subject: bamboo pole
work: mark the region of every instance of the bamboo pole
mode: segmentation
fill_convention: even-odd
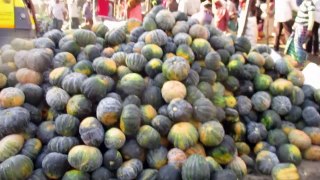
[[[269,23],[269,17],[270,19],[269,15],[270,5],[270,0],[267,0],[267,15],[265,21],[267,21],[266,26],[267,26],[266,29],[267,27],[266,32],[266,43],[269,47],[269,32],[270,34],[269,29],[270,24]]]

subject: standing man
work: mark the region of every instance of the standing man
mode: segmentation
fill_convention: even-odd
[[[78,29],[79,27],[80,22],[79,21],[79,16],[80,14],[78,10],[78,0],[69,0],[67,1],[68,5],[69,17],[70,29]]]
[[[186,16],[191,16],[196,13],[200,11],[201,1],[199,0],[177,0],[178,4],[178,11],[183,12],[186,14],[188,15]]]
[[[61,31],[62,25],[63,25],[63,21],[66,19],[67,11],[64,5],[65,4],[60,3],[60,1],[58,0],[56,0],[55,3],[50,6],[50,9],[49,7],[51,17],[53,17],[53,23],[52,27],[53,29],[57,29]]]
[[[296,3],[296,0],[275,0],[275,15],[274,15],[276,27],[276,35],[274,45],[274,49],[277,51],[279,51],[280,39],[282,31],[282,29],[284,29],[286,38],[287,39],[292,32],[293,18],[292,12],[293,10],[296,11],[298,10],[298,7]]]
[[[85,24],[89,27],[90,30],[93,24],[93,7],[91,1],[92,0],[87,0],[85,4],[83,6],[82,13],[85,20]]]
[[[320,0],[314,0],[315,8],[315,19],[313,28],[312,32],[312,36],[307,45],[307,52],[312,53],[313,51],[313,55],[318,56],[319,48],[319,35],[318,33],[320,25]]]

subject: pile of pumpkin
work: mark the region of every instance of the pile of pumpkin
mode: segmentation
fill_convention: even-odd
[[[16,39],[1,48],[0,83],[0,180],[18,179],[94,179],[159,179],[163,180],[188,179],[240,179],[249,173],[259,173],[272,176],[276,179],[299,179],[297,168],[303,158],[310,160],[320,160],[320,117],[319,113],[320,91],[304,84],[303,74],[292,66],[290,58],[275,60],[270,56],[271,49],[266,46],[251,47],[247,38],[223,34],[212,25],[203,26],[179,12],[172,13],[156,5],[142,22],[132,19],[128,20],[123,27],[111,30],[102,24],[93,25],[92,31],[81,29],[63,33],[56,30],[48,31],[43,37],[32,40]]]

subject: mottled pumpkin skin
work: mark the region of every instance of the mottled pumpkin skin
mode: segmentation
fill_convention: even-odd
[[[245,163],[240,157],[237,156],[226,166],[228,170],[229,169],[233,170],[239,179],[241,179],[245,176],[246,176],[248,172],[247,171],[247,167]]]
[[[276,166],[279,162],[279,161],[276,155],[273,153],[269,151],[264,150],[259,152],[256,158],[256,167],[258,171],[266,175],[270,175],[274,166]]]
[[[283,144],[278,148],[277,153],[278,157],[281,162],[292,163],[296,165],[299,165],[301,163],[302,157],[301,153],[298,147],[292,144]]]
[[[0,107],[5,108],[14,107],[19,106],[23,104],[25,100],[25,96],[23,92],[20,89],[12,87],[7,87],[9,88],[2,89],[0,93]]]
[[[144,105],[140,106],[141,114],[142,112],[143,123],[149,125],[150,125],[153,118],[157,116],[157,112],[155,108],[152,105],[148,104],[146,105]]]
[[[90,179],[90,175],[87,173],[77,170],[70,170],[66,172],[62,178],[62,180],[75,180],[73,179],[82,180],[88,180]]]
[[[107,126],[110,126],[116,123],[117,122],[120,115],[122,109],[122,105],[121,102],[114,98],[108,97],[106,97],[100,101],[97,107],[97,112],[96,112],[98,120],[103,124]]]
[[[67,155],[59,153],[53,152],[51,152],[45,156],[42,162],[42,168],[44,173],[48,178],[53,179],[57,179],[61,178],[64,174],[70,167],[67,160]]]
[[[91,76],[89,75],[93,74],[94,70],[93,69],[92,64],[91,62],[87,60],[82,60],[84,61],[80,61],[76,63],[73,67],[73,71],[76,72],[83,74],[87,76]]]
[[[139,97],[140,97],[142,93],[145,88],[144,80],[141,75],[140,75],[136,73],[130,73],[121,78],[120,83],[120,89],[125,93],[129,95],[135,95]]]
[[[205,149],[203,145],[199,143],[198,143],[193,146],[187,149],[185,152],[187,156],[188,157],[194,154],[196,154],[200,155],[204,157],[206,157],[206,154]]]
[[[98,149],[94,147],[83,145],[78,145],[76,146],[75,146],[69,151],[68,156],[68,161],[71,166],[81,171],[87,172],[91,172],[100,167],[102,163],[103,159],[103,157],[99,149]]]
[[[79,140],[77,138],[73,137],[70,137],[59,136],[52,138],[49,142],[47,146],[49,151],[52,152],[62,153],[63,154],[67,154],[72,147],[77,145],[79,144]]]
[[[96,75],[88,78],[82,83],[81,90],[82,94],[84,95],[93,102],[97,102],[104,98],[108,92],[109,92],[113,89],[114,85],[114,80],[107,76],[100,75]]]
[[[223,126],[217,121],[209,121],[201,125],[198,131],[199,131],[200,141],[206,146],[214,146],[218,145],[222,142],[225,132]]]
[[[277,180],[288,180],[286,179],[295,180],[299,180],[300,178],[300,176],[297,168],[294,164],[290,163],[281,163],[277,165],[272,169],[272,179]]]
[[[201,99],[197,99],[193,104],[193,117],[197,120],[201,122],[206,122],[215,119],[217,112],[216,108],[209,99],[205,98],[199,98]]]
[[[199,155],[191,155],[182,167],[182,179],[188,180],[197,179],[201,180],[205,180],[210,178],[210,167],[205,158]]]
[[[142,120],[142,115],[140,110],[136,105],[130,104],[123,108],[120,119],[120,128],[122,132],[127,135],[135,135],[138,131],[140,127]]]
[[[66,110],[68,114],[76,117],[81,119],[86,117],[90,115],[92,111],[92,102],[83,95],[79,94],[80,95],[75,95],[70,98],[66,106]]]
[[[290,143],[296,145],[300,150],[304,150],[309,148],[311,145],[311,140],[309,136],[304,132],[300,130],[295,129],[291,131],[290,132],[288,136],[288,138]]]
[[[176,98],[178,98],[183,99],[186,95],[187,91],[185,85],[178,81],[168,81],[164,83],[162,87],[161,92],[163,99],[168,103],[172,100]]]
[[[160,145],[160,141],[161,137],[160,135],[155,129],[148,125],[141,126],[137,134],[136,138],[139,145],[144,148],[150,149],[154,149],[159,147]]]
[[[120,129],[116,128],[111,128],[107,130],[105,134],[104,141],[105,146],[110,149],[114,148],[115,149],[120,149],[124,144],[126,140],[126,136],[124,134]]]
[[[9,135],[1,139],[0,144],[0,162],[2,162],[11,157],[12,156],[16,155],[22,148],[24,143],[24,139],[22,135],[14,134],[10,135]]]
[[[87,145],[91,146],[95,146],[98,147],[103,142],[104,134],[104,130],[102,124],[94,117],[87,117],[81,121],[79,128],[79,133],[83,142]]]
[[[85,75],[77,72],[73,72],[65,76],[63,80],[62,81],[61,87],[68,92],[68,93],[72,95],[75,94],[80,94],[81,92],[81,88],[82,82],[88,77]]]
[[[79,119],[73,116],[66,114],[61,114],[56,118],[54,122],[55,124],[55,130],[59,135],[66,136],[75,136],[78,132],[80,122]]]
[[[143,165],[141,161],[137,159],[132,159],[123,163],[120,168],[117,169],[117,178],[121,180],[130,179],[135,179],[138,175],[143,169]]]
[[[103,163],[105,167],[109,170],[116,170],[122,165],[123,161],[123,159],[121,153],[115,149],[109,149],[109,150],[105,152],[103,156],[104,156]]]
[[[291,94],[293,88],[293,84],[292,82],[285,79],[280,78],[271,83],[270,88],[271,89],[269,89],[272,95],[283,95],[287,96]]]
[[[60,110],[64,110],[70,98],[69,94],[64,90],[58,87],[55,86],[50,89],[49,90],[46,94],[46,101],[49,106],[54,109],[59,111]]]
[[[184,58],[175,56],[177,57],[168,58],[163,64],[162,67],[162,71],[165,77],[170,80],[174,80],[181,81],[187,78],[188,74],[190,70],[190,66],[188,62]]]
[[[156,149],[150,150],[149,150],[147,154],[147,160],[146,158],[148,165],[152,168],[159,169],[163,166],[167,164],[167,158],[168,150],[164,147],[162,146]]]
[[[78,44],[82,47],[84,47],[89,44],[94,44],[96,41],[96,36],[94,32],[88,30],[82,29],[77,29],[76,31],[75,29],[74,35],[73,33],[74,38],[77,43]]]
[[[173,149],[170,149],[167,155],[168,160],[168,164],[172,164],[176,166],[177,167],[182,167],[182,166],[185,162],[187,160],[187,156],[181,149],[175,148],[171,148]]]
[[[32,173],[34,166],[32,160],[28,157],[24,155],[17,155],[9,158],[0,164],[0,179],[6,179],[23,180],[28,178]]]
[[[231,137],[226,135],[221,143],[217,146],[213,148],[209,149],[208,155],[212,156],[216,162],[217,161],[220,164],[225,165],[232,161],[233,160],[236,149],[234,141]]]
[[[157,46],[159,45],[153,44],[149,44],[145,45],[141,50],[141,54],[148,60],[152,60],[150,59],[156,58],[161,59],[163,55],[163,51],[162,51],[161,47]]]
[[[182,150],[185,150],[190,147],[194,145],[198,141],[199,135],[195,127],[191,124],[187,122],[181,122],[173,125],[168,135],[168,140],[176,147]]]
[[[50,72],[49,77],[49,81],[51,85],[61,87],[63,79],[69,74],[71,73],[71,69],[67,67],[59,67],[54,69]]]
[[[103,57],[98,57],[93,61],[93,65],[92,63],[93,68],[97,74],[106,75],[110,76],[116,73],[117,69],[117,67],[116,62],[112,59],[107,58]]]
[[[42,149],[42,144],[40,140],[36,138],[31,138],[27,140],[26,140],[25,144],[24,144],[22,149],[21,150],[21,154],[28,156],[30,159],[34,160],[40,152]]]

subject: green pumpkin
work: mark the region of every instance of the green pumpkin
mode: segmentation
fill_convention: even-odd
[[[203,68],[203,70],[202,68],[199,74],[199,80],[202,82],[206,82],[210,84],[211,85],[213,85],[215,82],[217,78],[217,76],[215,72],[216,71],[214,71],[207,69]]]
[[[248,142],[252,143],[254,144],[259,142],[260,141],[261,141],[267,137],[268,133],[264,125],[260,123],[253,122],[249,122],[246,127],[247,133],[247,138]]]
[[[307,107],[305,107],[302,112],[302,116],[305,123],[310,126],[315,126],[315,127],[319,126],[320,122],[320,114],[319,114],[317,109],[315,107],[309,106]]]
[[[227,90],[232,91],[230,92],[234,92],[240,88],[240,83],[238,79],[234,76],[228,76],[223,83],[223,84]]]
[[[110,97],[106,97],[99,102],[96,112],[97,118],[100,122],[106,126],[110,126],[115,124],[116,123],[117,123],[119,117],[122,109],[122,106],[120,101],[114,98]]]
[[[168,39],[168,38],[167,34],[162,30],[160,29],[157,29],[147,32],[144,39],[146,44],[155,44],[159,46],[162,46],[166,44]]]
[[[160,135],[164,136],[167,135],[171,128],[173,124],[173,122],[167,117],[163,115],[157,115],[157,116],[153,118],[151,122],[151,126],[158,131]]]
[[[188,121],[192,119],[193,108],[192,105],[185,100],[183,99],[175,98],[177,99],[173,99],[169,104],[167,108],[169,118],[173,121],[178,122],[184,121]]]
[[[144,169],[139,175],[137,178],[137,180],[156,180],[158,175],[158,170],[152,169]]]
[[[87,117],[81,121],[79,128],[79,133],[82,140],[86,145],[99,147],[102,142],[103,142],[104,134],[104,130],[102,125],[96,118],[92,117]]]
[[[199,133],[201,143],[205,145],[206,146],[215,146],[220,144],[223,140],[223,139],[225,132],[223,126],[217,121],[208,121],[200,126],[198,131]]]
[[[81,85],[83,81],[87,78],[86,76],[80,73],[74,72],[76,73],[71,73],[65,76],[65,77],[62,82],[62,88],[70,94],[79,94],[81,91]]]
[[[237,150],[239,156],[244,155],[249,155],[251,150],[249,146],[246,142],[237,142],[235,143]]]
[[[256,90],[259,91],[264,91],[268,90],[270,86],[273,81],[271,77],[269,75],[263,74],[257,74],[254,79],[254,85]]]
[[[142,115],[140,110],[136,105],[130,104],[123,108],[120,119],[120,128],[123,133],[127,135],[134,135],[139,131],[142,120]]]
[[[104,153],[103,158],[103,163],[105,167],[109,170],[116,170],[122,165],[123,161],[122,156],[120,152],[114,149],[110,149]]]
[[[132,159],[123,163],[117,170],[117,178],[121,180],[128,179],[135,179],[143,169],[143,165],[141,161],[137,159]]]
[[[78,45],[76,41],[72,39],[72,37],[65,36],[65,37],[60,40],[62,41],[59,41],[59,49],[65,52],[68,52],[74,55],[74,56],[78,56],[78,55],[81,51],[81,47]]]
[[[193,40],[191,45],[191,49],[192,49],[195,55],[195,60],[204,60],[207,54],[211,51],[212,51],[212,49],[210,43],[205,39],[199,38],[197,38]]]
[[[195,86],[188,86],[187,89],[187,95],[186,100],[190,103],[192,104],[199,99],[205,98],[205,97],[201,91]]]
[[[191,155],[182,167],[182,172],[181,172],[183,180],[192,180],[194,179],[205,180],[210,178],[210,167],[205,158],[199,155]]]
[[[168,164],[164,166],[159,170],[157,179],[168,180],[182,179],[181,178],[181,172],[180,168],[176,166],[171,164]]]
[[[77,134],[78,132],[80,122],[79,119],[73,116],[66,114],[60,114],[55,120],[55,129],[58,134],[64,136],[73,136]]]
[[[163,166],[167,164],[167,157],[168,151],[165,147],[161,146],[159,148],[153,149],[148,151],[146,160],[150,168],[160,169]]]
[[[59,111],[60,110],[64,110],[70,98],[69,94],[64,90],[58,87],[55,87],[55,86],[48,90],[48,91],[45,98],[48,105],[52,108]]]
[[[232,124],[230,129],[228,130],[230,131],[229,134],[236,142],[243,141],[245,139],[246,131],[246,127],[244,123],[240,121],[237,121]],[[228,112],[227,115],[225,116],[228,116]]]
[[[111,59],[104,57],[99,57],[95,58],[92,64],[92,66],[94,70],[97,74],[105,75],[106,76],[110,76],[116,73],[117,71],[117,67],[116,62],[112,59]]]
[[[33,160],[35,160],[38,155],[40,152],[42,148],[42,144],[40,140],[36,138],[30,138],[32,139],[28,139],[24,144],[22,149],[21,150],[21,154],[26,156]]]
[[[72,73],[71,69],[67,67],[59,67],[54,69],[50,72],[49,76],[49,80],[50,84],[54,86],[61,87],[63,80],[68,74]]]
[[[173,125],[168,135],[168,140],[176,147],[182,150],[185,150],[194,145],[195,145],[198,140],[199,136],[199,135],[196,129],[191,123],[185,122],[180,122]]]
[[[235,142],[234,141],[230,136],[226,135],[227,136],[224,136],[223,140],[219,145],[214,147],[210,149],[209,150],[208,154],[213,157],[215,161],[216,161],[220,164],[225,165],[229,163],[233,160],[235,152],[236,152]]]
[[[102,23],[96,23],[98,24],[94,24],[91,29],[96,35],[98,37],[102,37],[103,39],[105,35],[109,30],[109,28],[105,25]]]
[[[191,26],[189,30],[189,33],[193,39],[200,38],[205,39],[209,39],[210,35],[210,33],[208,29],[204,26],[200,24],[195,24]]]
[[[264,150],[269,151],[275,153],[276,153],[276,148],[268,143],[268,142],[261,141],[257,143],[254,148],[254,152],[256,155],[260,152]]]
[[[94,102],[100,101],[102,99],[106,96],[106,94],[112,90],[114,85],[114,80],[107,76],[100,75],[96,75],[88,78],[82,83],[81,90],[82,94],[86,96],[89,99]]]
[[[115,28],[109,31],[105,34],[106,45],[107,47],[110,46],[115,46],[120,44],[125,41],[126,37],[126,34],[124,28]]]
[[[68,114],[76,117],[80,119],[84,118],[90,115],[92,111],[92,106],[93,106],[91,101],[83,95],[81,94],[77,94],[79,95],[75,95],[70,98],[66,106],[66,110]]]
[[[254,109],[259,112],[267,111],[266,110],[270,108],[271,102],[271,98],[270,94],[264,91],[260,91],[256,92],[251,98],[251,101],[253,106],[253,110]]]
[[[185,32],[178,32],[174,37],[174,43],[177,45],[184,44],[191,45],[192,41],[192,37],[188,34]]]
[[[145,85],[144,80],[141,75],[140,75],[136,73],[130,73],[122,77],[119,83],[119,86],[121,90],[122,91],[126,94],[131,95],[135,95],[140,97],[142,95],[144,88],[145,90]]]
[[[261,123],[265,126],[267,130],[273,129],[279,127],[281,123],[281,118],[279,114],[276,111],[272,110],[266,110],[268,111],[264,111],[260,119]]]
[[[241,179],[245,176],[246,176],[248,172],[247,171],[247,167],[245,163],[241,158],[236,156],[226,167],[228,169],[230,169],[235,172],[235,173],[239,179]]]
[[[244,63],[242,61],[234,59],[233,59],[231,60],[230,60],[227,66],[229,74],[235,76],[239,76],[242,71],[244,71]]]
[[[42,169],[43,168],[38,168],[40,169],[37,169],[33,171],[31,176],[29,176],[29,179],[40,180],[46,180],[48,179],[44,173]]]
[[[240,115],[245,115],[249,114],[252,109],[252,105],[251,101],[247,96],[241,95],[239,96],[237,96],[236,99],[237,105],[236,103],[236,108]]]
[[[271,108],[275,111],[280,115],[283,116],[287,114],[291,111],[292,106],[291,102],[289,98],[285,96],[276,96],[274,97],[273,97],[272,101]]]
[[[113,173],[111,171],[104,167],[101,167],[92,172],[91,177],[92,180],[108,180],[114,177]]]
[[[143,20],[143,25],[142,23],[143,28],[147,31],[151,31],[157,29],[157,25],[154,19],[155,18],[153,18],[149,16],[145,16],[145,18]]]
[[[302,156],[300,151],[298,147],[292,144],[283,144],[278,148],[277,153],[278,157],[281,163],[282,162],[289,163],[294,163],[292,164],[298,165],[300,164],[302,160]]]
[[[169,80],[173,80],[182,81],[187,78],[188,74],[190,70],[190,66],[188,62],[184,58],[176,56],[173,57],[168,59],[163,63],[162,68],[162,72],[165,77]]]
[[[289,96],[291,101],[293,105],[300,105],[304,102],[305,96],[303,91],[300,87],[296,86],[294,86],[292,90],[292,92],[290,96]]]
[[[141,160],[141,161],[145,161],[145,149],[140,146],[139,145],[136,140],[137,139],[129,139],[131,140],[127,140],[124,145],[121,149],[121,153],[123,157],[123,159],[128,160],[135,158]]]
[[[65,66],[67,67],[71,67],[76,64],[76,59],[73,54],[72,54],[68,52],[61,52],[57,54],[56,54],[53,59],[53,67],[56,68]]]
[[[259,172],[266,175],[271,175],[272,170],[279,162],[278,157],[273,153],[272,152],[263,150],[258,153],[256,159],[256,167]]]
[[[53,179],[57,179],[61,178],[64,174],[70,167],[67,160],[67,155],[61,154],[62,153],[51,152],[45,156],[42,162],[42,168],[44,173],[48,178]]]
[[[150,125],[152,120],[156,115],[157,117],[157,112],[152,105],[148,104],[140,106],[140,108],[142,115],[143,123],[146,125]]]
[[[186,44],[182,44],[180,45],[179,45],[175,52],[177,56],[181,57],[188,61],[190,64],[193,63],[193,62],[195,58],[195,56],[190,46]]]
[[[95,44],[96,42],[96,36],[94,32],[88,30],[82,29],[78,29],[74,31],[73,36],[75,40],[77,43],[78,44],[82,47],[84,47],[89,44]]]
[[[273,130],[269,130],[268,133],[268,138],[267,136],[268,143],[272,145],[277,147],[283,144],[288,143],[288,138],[284,131],[280,129],[275,129]]]
[[[53,53],[51,49],[39,49],[35,48],[35,49],[30,50],[25,58],[26,58],[26,60],[27,68],[39,72],[43,72],[47,70],[51,67],[53,55]]]
[[[145,45],[141,50],[141,54],[148,60],[152,60],[150,59],[156,58],[161,59],[163,55],[163,51],[162,51],[161,47],[157,46],[159,45],[153,44],[149,44]]]
[[[83,74],[87,76],[88,76],[92,75],[94,71],[92,66],[92,62],[91,62],[87,60],[82,60],[84,61],[80,61],[76,63],[73,67],[73,71],[76,72]]]
[[[24,143],[24,139],[22,135],[16,134],[10,134],[12,135],[5,136],[5,137],[1,139],[0,144],[0,162],[2,162],[14,155],[18,154],[18,153],[23,147]]]
[[[158,74],[162,72],[162,65],[163,63],[160,59],[154,58],[150,60],[149,60],[147,64],[145,66],[145,70],[146,74],[150,77],[154,77]]]
[[[68,161],[71,166],[81,171],[87,172],[91,172],[98,168],[102,165],[103,157],[99,149],[98,149],[94,147],[83,145],[79,145],[75,146],[69,151],[68,156]]]
[[[159,147],[160,145],[160,141],[161,137],[160,135],[155,129],[148,125],[141,126],[137,134],[136,138],[139,145],[144,148],[150,149],[154,149]]]
[[[17,87],[22,90],[25,96],[25,102],[36,106],[37,105],[42,101],[44,92],[43,93],[43,89],[39,86],[35,84],[27,83],[25,84],[20,85],[22,86]]]
[[[212,176],[215,172],[223,170],[223,169],[220,164],[215,161],[214,158],[213,158],[209,156],[208,156],[205,158],[209,165],[210,169],[210,176]]]
[[[277,180],[285,180],[289,179],[294,180],[299,180],[300,178],[300,176],[297,168],[294,164],[290,163],[281,163],[277,165],[272,169],[272,179]]]
[[[264,55],[263,57],[260,53],[252,51],[252,52],[249,53],[247,59],[248,62],[252,64],[256,65],[260,67],[263,67],[265,63],[265,60]]]
[[[105,134],[104,141],[105,146],[110,149],[114,148],[115,149],[119,149],[123,146],[126,141],[126,137],[125,135],[120,129],[116,128],[113,127],[113,128],[108,129]]]
[[[62,178],[62,180],[75,180],[73,179],[82,180],[88,180],[90,179],[90,175],[87,173],[77,170],[70,170],[66,172]]]
[[[280,78],[271,83],[270,87],[270,91],[272,95],[282,95],[286,96],[291,95],[292,91],[293,91],[293,87],[294,87],[292,82],[282,78]]]
[[[235,49],[236,51],[245,52],[245,53],[249,53],[249,52],[251,49],[251,44],[248,38],[243,36],[240,36],[242,37],[238,37],[235,41],[235,45],[234,43]]]
[[[206,122],[215,119],[217,112],[216,108],[209,99],[205,98],[201,98],[197,100],[193,103],[193,115],[195,119],[201,122]]]
[[[184,83],[186,86],[197,86],[200,80],[200,78],[198,72],[194,71],[196,70],[190,69],[188,76],[185,80]]]
[[[211,84],[207,82],[200,82],[197,87],[198,87],[201,92],[205,95],[205,97],[209,99],[214,96],[213,89]]]
[[[34,166],[32,160],[28,157],[24,155],[15,155],[17,156],[12,156],[0,164],[0,179],[6,179],[23,180],[28,178],[32,173]]]
[[[55,152],[65,154],[67,154],[71,148],[75,146],[80,144],[78,139],[74,137],[70,137],[59,136],[52,138],[49,142],[47,146],[47,147],[50,152]]]
[[[100,52],[102,47],[101,47],[97,45],[89,44],[90,45],[86,45],[83,50],[84,51],[82,51],[85,57],[87,57],[84,59],[87,59],[91,61],[92,61],[96,58],[100,56],[101,56],[102,53]]]
[[[43,144],[47,144],[53,137],[57,136],[55,129],[56,129],[55,126],[55,122],[53,121],[44,121],[38,126],[37,133],[37,138],[40,139]]]

